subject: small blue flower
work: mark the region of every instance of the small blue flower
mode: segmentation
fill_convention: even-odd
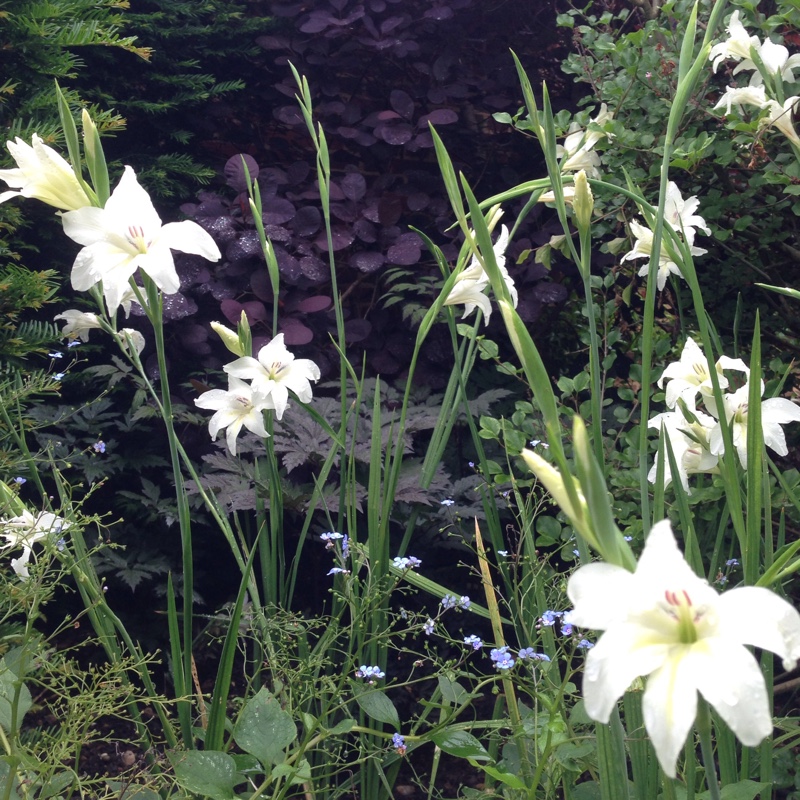
[[[320,535],[320,539],[326,543],[326,549],[332,549],[334,546],[334,540],[343,539],[343,534],[336,532],[328,532]]]
[[[93,446],[94,451],[101,454],[106,452],[106,444],[102,440],[98,440]]]
[[[399,557],[399,556],[392,559],[392,564],[395,568],[405,570],[421,566],[421,560],[413,556],[407,557]]]
[[[581,639],[577,644],[577,648],[586,650],[590,649],[594,647],[594,643],[586,639]]]
[[[341,544],[342,552],[342,556],[345,560],[349,557],[350,545],[349,536],[345,535],[342,538],[342,546]]]
[[[435,624],[433,619],[428,618],[423,627],[423,631],[427,637],[433,633]]]
[[[726,561],[726,566],[733,568],[734,567],[738,567],[740,564],[739,560],[735,558],[733,558]]]
[[[471,599],[467,596],[460,596],[457,602],[457,607],[460,609],[466,610],[470,608],[471,604]]]
[[[65,376],[65,373],[61,372],[63,373],[56,373],[52,376],[55,381],[62,381]]]
[[[556,611],[548,609],[542,615],[539,620],[540,623],[545,626],[550,627],[554,625],[556,620],[563,616],[563,612]]]
[[[629,542],[633,540],[633,536],[628,535],[623,537],[626,542]]]
[[[400,733],[395,733],[392,738],[392,746],[399,755],[404,756],[407,750],[404,737]]]
[[[63,353],[59,352],[50,352],[47,356],[53,359],[59,359],[63,358]]]
[[[518,656],[521,660],[525,660],[529,659],[535,661],[543,661],[550,662],[550,657],[543,653],[538,653],[531,647],[527,648],[524,648],[519,651]]]
[[[333,567],[326,575],[346,574],[350,574],[350,571],[343,568]]]
[[[573,549],[572,552],[576,557],[579,557],[580,554],[578,549]]]
[[[444,610],[448,610],[456,607],[458,601],[453,595],[447,594],[442,598],[441,603]]]
[[[566,636],[570,636],[573,632],[573,626],[568,623],[562,623],[561,627],[561,631],[562,635]]]
[[[496,668],[502,670],[507,670],[513,668],[515,661],[509,652],[509,646],[502,646],[504,647],[492,649],[490,652],[490,658],[494,663]]]
[[[18,485],[22,485],[26,483],[27,479],[23,477],[19,476],[13,479],[13,482],[17,484]]]
[[[76,339],[67,343],[67,347],[71,349],[80,346],[81,342],[79,342],[81,341]]]
[[[454,505],[455,501],[452,499],[447,498],[449,499],[441,500],[440,505],[449,507]]]
[[[377,666],[360,666],[355,673],[356,677],[370,679],[381,679],[385,677],[385,673]]]
[[[476,465],[475,466],[475,462],[469,460],[468,465],[471,469],[474,469]]]
[[[505,550],[498,550],[497,552],[499,556],[506,557],[509,555],[509,552]]]
[[[59,552],[63,552],[66,546],[64,538],[60,538],[57,542],[56,546]]]
[[[471,645],[474,650],[479,650],[483,646],[483,642],[478,636],[474,635],[469,635],[463,639],[464,643]]]

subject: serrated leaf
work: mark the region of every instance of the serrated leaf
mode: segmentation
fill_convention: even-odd
[[[283,750],[292,743],[297,735],[296,725],[290,714],[282,708],[279,703],[266,688],[261,688],[257,694],[248,701],[239,716],[234,731],[234,740],[244,750],[259,759],[264,766],[280,763],[284,760]]]

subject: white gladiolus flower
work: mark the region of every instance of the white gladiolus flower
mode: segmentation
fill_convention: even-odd
[[[454,285],[445,301],[444,305],[465,305],[462,319],[470,315],[476,307],[480,307],[487,323],[491,314],[491,306],[488,296],[483,292],[490,282],[487,274],[474,254],[471,263],[457,277]],[[495,260],[508,289],[515,308],[518,302],[518,294],[514,283],[505,266],[505,251],[508,245],[509,233],[507,227],[503,225],[497,241],[493,246]]]
[[[302,403],[309,403],[312,398],[311,380],[315,382],[321,377],[319,367],[310,359],[298,359],[284,346],[284,334],[281,333],[259,351],[257,359],[247,356],[240,358],[225,366],[224,370],[232,377],[252,381],[253,392],[267,398],[276,412],[277,419],[281,419],[288,403],[289,391],[294,392]]]
[[[713,61],[713,71],[716,72],[719,65],[723,60],[732,59],[738,61],[745,59],[750,60],[751,48],[758,49],[761,45],[759,38],[748,33],[739,19],[739,11],[737,10],[730,17],[727,28],[729,36],[727,40],[712,47],[708,58]]]
[[[788,671],[800,660],[800,615],[791,605],[766,588],[754,587],[735,588],[719,594],[691,570],[678,548],[668,520],[653,526],[635,572],[631,573],[618,566],[597,562],[579,568],[569,580],[567,592],[574,606],[570,621],[574,625],[605,631],[588,655],[583,680],[583,694],[587,715],[600,722],[608,722],[613,707],[635,678],[649,675],[643,698],[644,723],[663,771],[675,778],[677,759],[696,717],[698,691],[746,746],[755,746],[772,733],[773,726],[763,674],[755,657],[745,648],[748,644],[778,653]]]
[[[608,134],[601,131],[583,129],[574,121],[570,126],[563,144],[556,147],[556,156],[561,159],[560,167],[562,172],[571,171],[585,170],[589,177],[599,178],[600,156],[593,151],[595,144]],[[597,116],[590,121],[601,127],[613,119],[613,113],[608,111],[607,106],[603,102]]]
[[[203,256],[212,261],[220,260],[221,255],[211,236],[194,222],[185,221],[163,225],[146,191],[140,186],[132,169],[126,166],[123,176],[104,208],[88,207],[65,213],[62,218],[65,234],[84,246],[77,256],[71,276],[73,289],[84,292],[101,280],[109,312],[113,314],[126,297],[130,279],[140,267],[165,294],[177,293],[180,283],[176,272],[171,250]]]
[[[267,439],[268,433],[264,427],[263,410],[276,408],[271,399],[264,394],[256,391],[243,381],[231,375],[228,390],[211,390],[204,393],[194,401],[198,407],[217,411],[209,420],[209,432],[212,439],[216,439],[219,431],[227,427],[226,440],[228,448],[232,455],[236,455],[237,438],[243,426],[257,435]]]
[[[698,391],[707,399],[712,396],[713,390],[708,362],[701,348],[692,338],[687,338],[679,360],[667,366],[658,381],[659,388],[663,388],[664,381],[668,380],[665,402],[669,408],[674,408],[679,398],[683,399],[687,406],[694,407]],[[749,377],[749,369],[742,360],[721,356],[715,366],[721,390],[728,387],[728,381],[723,373],[723,369],[739,370]]]
[[[76,210],[91,205],[91,201],[76,177],[69,163],[52,148],[44,144],[38,134],[33,133],[31,146],[17,136],[15,142],[7,142],[8,151],[17,163],[19,168],[0,170],[0,178],[16,191],[7,191],[0,194],[0,202],[19,196],[36,199],[62,210]]]
[[[665,199],[665,218],[676,232],[683,234],[686,241],[691,245],[694,241],[695,229],[699,227],[706,235],[710,235],[711,231],[704,219],[695,213],[699,206],[700,202],[697,196],[692,196],[684,200],[679,188],[674,182],[669,181]]]
[[[84,312],[74,309],[69,309],[55,316],[54,320],[64,320],[66,324],[62,329],[62,336],[67,336],[74,335],[86,343],[89,338],[89,331],[92,329],[98,329],[102,327],[96,314],[89,312]]]
[[[659,429],[663,427],[673,453],[678,470],[678,477],[685,491],[691,495],[688,479],[689,474],[716,472],[719,457],[710,451],[710,433],[717,420],[692,408],[692,413],[698,421],[690,423],[680,411],[667,412],[657,415],[648,422],[648,427]],[[675,477],[671,473],[669,459],[665,451],[664,460],[664,488],[668,486]],[[648,474],[648,480],[652,483],[656,482],[658,470],[658,459]]]
[[[69,528],[71,524],[49,512],[40,512],[35,516],[27,509],[19,516],[4,520],[0,520],[0,534],[8,542],[0,548],[0,552],[21,547],[23,551],[21,556],[11,560],[11,565],[16,574],[21,578],[26,580],[29,576],[28,565],[32,552],[32,545],[54,533],[59,534]]]
[[[800,407],[786,398],[771,398],[761,402],[761,416],[764,444],[780,455],[785,456],[789,452],[781,425],[800,420]],[[742,468],[747,469],[747,439],[749,383],[734,392],[723,397],[726,419],[731,428],[732,441],[738,455]],[[710,449],[713,454],[723,454],[724,448],[721,427],[718,422],[710,434]]]
[[[751,105],[761,109],[766,108],[769,102],[763,86],[749,86],[738,88],[727,87],[725,94],[717,103],[714,107],[715,110],[725,107],[725,115],[731,115],[732,105]]]
[[[792,122],[792,114],[800,98],[796,95],[788,98],[781,104],[774,100],[768,101],[767,108],[769,112],[766,118],[766,125],[777,128],[782,133],[796,146],[800,147],[800,138],[797,133]]]

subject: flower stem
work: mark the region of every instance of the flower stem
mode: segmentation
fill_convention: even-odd
[[[702,758],[706,774],[706,780],[709,791],[710,800],[721,800],[719,785],[713,751],[711,732],[711,719],[710,710],[706,701],[701,695],[698,700],[698,710],[696,724],[700,740]]]

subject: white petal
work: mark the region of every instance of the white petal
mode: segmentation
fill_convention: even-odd
[[[773,727],[763,674],[753,655],[742,646],[720,637],[705,640],[694,647],[690,659],[691,667],[699,690],[703,696],[716,710],[740,740],[747,746],[755,746],[771,733]]]
[[[675,778],[677,757],[683,747],[696,715],[697,705],[697,687],[691,660],[685,656],[686,645],[677,645],[673,654],[648,679],[643,701],[643,711],[645,726],[654,747],[659,762],[666,775]]]
[[[158,238],[170,248],[177,251],[201,256],[211,261],[217,261],[221,259],[220,251],[210,234],[196,223],[188,220],[164,225]]]
[[[583,679],[583,695],[587,713],[591,718],[601,722],[607,722],[614,704],[637,677],[649,674],[663,663],[668,653],[668,645],[653,641],[649,631],[633,624],[619,624],[605,632],[595,646],[589,651]]]
[[[109,227],[114,228],[119,233],[124,233],[131,225],[142,229],[145,239],[152,240],[157,236],[161,228],[161,220],[156,211],[149,195],[139,184],[134,171],[130,166],[126,166],[122,177],[104,207],[110,221]]]
[[[633,583],[633,574],[623,568],[603,562],[595,562],[581,567],[570,577],[567,589],[568,596],[573,605],[572,620],[578,626],[595,629],[604,630],[627,615]]]
[[[716,604],[719,617],[720,635],[744,644],[749,644],[775,653],[781,657],[787,670],[793,669],[800,656],[800,615],[793,606],[773,592],[763,587],[740,587],[723,593]]]
[[[80,244],[85,246],[108,240],[107,219],[104,209],[93,207],[86,207],[78,210],[65,212],[61,218],[64,231],[67,236]]]

